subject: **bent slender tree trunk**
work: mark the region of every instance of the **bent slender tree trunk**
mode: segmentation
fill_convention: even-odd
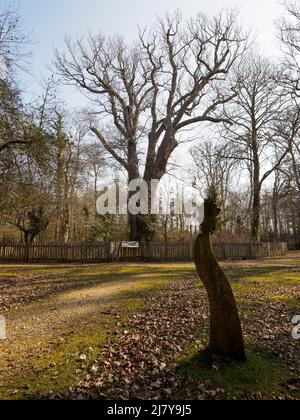
[[[201,227],[202,232],[196,240],[194,252],[197,271],[207,291],[210,305],[210,339],[209,348],[211,355],[231,360],[242,361],[246,360],[245,350],[240,320],[233,292],[228,279],[218,263],[213,253],[211,242],[211,234],[215,231],[217,224],[220,210],[217,204],[216,194],[212,194],[205,202],[205,214],[204,221]]]

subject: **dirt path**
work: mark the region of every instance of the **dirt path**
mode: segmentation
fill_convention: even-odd
[[[8,338],[0,347],[2,355],[4,354],[9,358],[15,359],[24,356],[30,352],[41,352],[43,344],[48,342],[57,341],[64,336],[82,328],[85,323],[97,322],[100,313],[106,310],[110,305],[116,301],[117,295],[129,289],[132,284],[130,281],[108,286],[96,286],[82,290],[78,290],[70,292],[66,292],[41,302],[31,304],[21,309],[13,310],[8,313],[6,317],[7,323],[7,334]]]
[[[0,375],[2,379],[6,378],[6,383],[0,386],[7,386],[7,381],[10,377],[14,378],[24,366],[30,367],[31,359],[34,363],[39,358],[43,359],[50,352],[62,342],[86,328],[90,328],[93,326],[103,322],[104,315],[100,315],[111,308],[113,303],[116,303],[121,293],[129,289],[132,284],[130,281],[110,286],[97,286],[71,292],[66,292],[59,295],[38,303],[34,303],[20,309],[9,312],[6,317],[7,325],[7,333],[8,339],[4,342],[0,343],[0,354],[1,362]]]
[[[83,334],[83,341],[87,338],[87,334],[91,331],[97,331],[97,337],[104,335],[129,313],[140,305],[143,297],[159,288],[168,281],[168,276],[158,276],[159,268],[150,266],[138,267],[133,265],[123,266],[110,266],[63,267],[67,272],[57,274],[51,273],[35,276],[31,273],[27,273],[2,282],[0,286],[6,290],[6,298],[3,310],[11,306],[11,309],[4,311],[7,325],[7,340],[0,342],[0,395],[7,396],[7,390],[11,393],[18,377],[22,378],[35,370],[37,365],[60,347]],[[15,300],[15,295],[20,296],[21,306]],[[2,267],[4,278],[6,269],[11,271],[11,267]],[[58,269],[53,266],[52,271]],[[77,278],[74,273],[75,269],[77,273]],[[44,269],[44,267],[35,268]]]

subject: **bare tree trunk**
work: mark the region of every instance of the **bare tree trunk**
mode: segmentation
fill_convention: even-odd
[[[253,191],[252,214],[252,224],[251,231],[252,239],[257,242],[260,240],[260,232],[261,210],[261,194],[260,171],[260,165],[258,151],[257,149],[256,136],[252,143],[253,145],[254,164],[253,173]]]
[[[129,228],[130,229],[129,238],[130,241],[141,241],[141,232],[139,228],[138,220],[138,216],[129,214],[128,216]]]
[[[235,300],[231,286],[225,274],[219,265],[213,253],[211,243],[211,234],[215,231],[220,210],[218,207],[216,197],[212,196],[205,201],[205,216],[204,221],[201,227],[202,232],[196,240],[194,252],[197,271],[207,291],[210,305],[210,338],[209,349],[212,356],[239,361],[245,361],[246,359],[244,344],[241,325]]]
[[[128,181],[129,183],[140,178],[139,168],[139,164],[137,152],[137,145],[135,139],[128,139]],[[131,241],[137,241],[141,242],[143,238],[143,230],[144,228],[142,219],[140,215],[136,215],[128,214],[128,221],[130,230],[129,239]],[[129,194],[129,200],[135,193],[133,192]]]
[[[69,206],[66,202],[66,206],[63,210],[62,218],[60,226],[60,241],[64,243],[64,244],[68,244],[70,235],[70,211]]]
[[[260,215],[261,207],[260,188],[259,189],[255,189],[253,198],[252,215],[252,239],[257,242],[260,240],[260,231],[261,213]]]
[[[277,241],[278,241],[279,237],[279,225],[278,208],[279,200],[277,184],[276,182],[273,189],[272,206],[273,215],[274,235],[274,240]]]
[[[154,238],[156,230],[157,219],[156,215],[130,215],[129,213],[128,217],[130,229],[130,241],[147,242],[152,241]]]

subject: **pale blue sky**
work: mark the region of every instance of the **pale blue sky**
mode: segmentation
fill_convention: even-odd
[[[33,47],[33,57],[31,66],[33,77],[26,76],[27,91],[37,90],[37,81],[48,74],[46,68],[52,61],[54,46],[63,47],[62,39],[65,34],[78,35],[84,34],[88,29],[109,34],[121,33],[131,38],[135,37],[137,25],[141,26],[152,23],[157,15],[180,8],[184,15],[191,16],[199,11],[213,14],[222,9],[237,7],[241,10],[241,21],[257,33],[257,38],[262,50],[269,54],[275,51],[276,45],[274,22],[283,11],[279,0],[151,0],[145,1],[139,0],[17,0],[20,5],[20,10],[26,27],[32,31],[32,38],[37,42]],[[8,4],[10,0],[0,0],[0,3]],[[71,99],[72,93],[66,96]]]

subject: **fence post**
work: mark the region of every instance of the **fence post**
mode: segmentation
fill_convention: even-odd
[[[26,244],[25,247],[25,262],[28,263],[29,263],[30,258],[29,255],[30,250],[29,246],[30,248],[29,244]]]
[[[226,246],[223,242],[222,244],[222,251],[224,260],[228,259],[227,258],[227,255]]]
[[[193,254],[193,244],[191,241],[190,246],[190,259],[192,262],[194,257]]]
[[[254,255],[253,254],[253,244],[251,243],[249,243],[249,259],[253,259]]]

